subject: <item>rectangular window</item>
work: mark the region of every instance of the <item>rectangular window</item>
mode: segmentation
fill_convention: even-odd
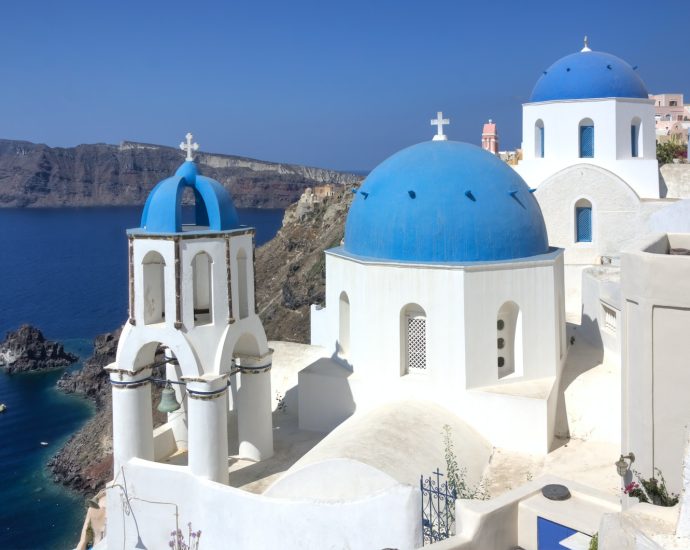
[[[580,158],[594,158],[594,125],[584,125],[580,127]]]
[[[542,125],[539,129],[540,139],[540,158],[544,158],[544,128]]]
[[[639,155],[638,147],[639,127],[636,125],[631,125],[631,156],[636,159]]]
[[[577,242],[592,242],[591,207],[576,207],[576,238]]]

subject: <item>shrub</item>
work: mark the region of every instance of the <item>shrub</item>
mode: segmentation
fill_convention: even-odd
[[[644,479],[639,472],[633,471],[638,481],[632,482],[625,487],[624,493],[637,498],[642,502],[649,503],[660,506],[669,507],[673,506],[678,503],[679,498],[677,494],[668,492],[662,472],[658,468],[653,468],[658,477],[652,477],[648,479]]]
[[[660,165],[671,163],[675,158],[682,159],[687,157],[687,147],[679,142],[677,141],[664,141],[666,142],[657,143],[657,158]]]

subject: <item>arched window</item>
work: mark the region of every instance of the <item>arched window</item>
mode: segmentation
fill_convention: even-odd
[[[595,138],[594,131],[594,122],[588,118],[579,122],[579,158],[593,158],[594,156],[595,147],[594,138]]]
[[[200,252],[194,258],[192,262],[193,272],[193,293],[194,315],[194,324],[197,325],[212,323],[212,261],[209,255],[204,252]]]
[[[340,293],[339,304],[339,339],[338,341],[340,354],[344,356],[348,356],[350,349],[350,303],[347,295],[344,291]]]
[[[242,319],[248,317],[249,313],[249,298],[247,254],[242,247],[237,254],[238,295],[239,307],[239,318]]]
[[[592,242],[592,205],[587,199],[579,199],[575,205],[575,242]]]
[[[636,116],[631,122],[630,132],[631,140],[631,158],[637,158],[641,156],[642,149],[641,134],[641,120]]]
[[[502,305],[497,314],[497,364],[498,378],[500,379],[510,375],[522,376],[523,372],[523,345],[522,322],[522,314],[519,307],[516,303],[509,301]]]
[[[401,311],[401,374],[405,375],[411,372],[426,372],[427,368],[426,322],[426,313],[421,307],[415,304],[408,304]]]
[[[165,288],[164,273],[165,263],[163,257],[158,252],[150,251],[145,256],[142,263],[143,271],[144,324],[152,324],[164,322],[165,317]]]
[[[535,158],[544,158],[544,126],[543,121],[540,119],[535,122]]]

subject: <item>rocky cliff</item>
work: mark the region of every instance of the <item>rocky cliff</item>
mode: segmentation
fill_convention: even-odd
[[[67,367],[77,361],[78,357],[71,353],[65,351],[63,345],[57,342],[47,341],[40,330],[29,325],[23,325],[16,331],[11,331],[7,333],[5,341],[0,344],[0,367],[4,368],[8,374],[23,372],[48,370]]]
[[[309,342],[309,308],[312,303],[323,303],[325,284],[325,261],[323,251],[340,243],[343,237],[344,221],[353,195],[349,191],[309,204],[295,204],[286,210],[283,226],[274,238],[256,251],[256,289],[259,312],[269,339]],[[86,361],[82,370],[76,373],[66,373],[57,384],[62,390],[91,397],[96,403],[98,412],[80,431],[75,434],[49,463],[55,480],[85,494],[93,494],[112,478],[112,426],[110,385],[103,367],[114,360],[120,331],[96,337],[93,356]],[[158,425],[166,419],[154,409],[154,424]],[[159,400],[154,396],[154,406]],[[161,389],[154,386],[155,392]]]
[[[125,141],[121,145],[90,144],[69,148],[61,148],[21,141],[0,140],[0,207],[44,207],[142,205],[155,184],[172,174],[185,158],[180,149]],[[202,173],[219,181],[230,191],[238,207],[284,208],[298,200],[305,188],[327,183],[346,185],[361,180],[359,176],[323,169],[295,165],[266,162],[243,157],[199,152],[197,162]]]

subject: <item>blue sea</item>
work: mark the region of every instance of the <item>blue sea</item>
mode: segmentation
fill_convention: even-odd
[[[125,322],[127,311],[127,243],[125,228],[138,226],[142,208],[120,207],[116,208],[0,209],[0,341],[4,339],[5,332],[16,328],[22,323],[30,323],[40,328],[48,338],[60,340],[83,359],[90,355],[94,336],[114,329]],[[0,371],[0,401],[9,407],[0,419],[0,549],[70,549],[77,543],[85,511],[83,499],[54,483],[45,464],[61,446],[93,413],[93,406],[81,397],[64,395],[55,389],[55,383],[63,371],[40,374],[8,375]],[[284,211],[277,209],[239,209],[240,222],[257,228],[257,246],[271,239],[280,227]]]

